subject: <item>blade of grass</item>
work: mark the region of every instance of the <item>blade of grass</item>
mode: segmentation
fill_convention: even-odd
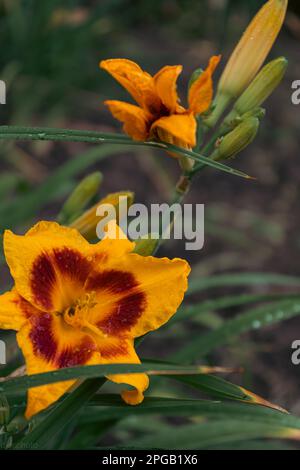
[[[299,293],[270,293],[268,294],[256,294],[229,296],[208,300],[188,306],[181,307],[176,314],[166,325],[166,327],[182,320],[191,319],[206,312],[235,307],[261,302],[267,302],[275,300],[291,300],[299,297]]]
[[[24,450],[34,450],[46,448],[49,440],[56,436],[58,432],[75,418],[82,406],[90,400],[105,381],[102,377],[98,379],[90,379],[86,380],[81,384],[70,394],[65,396],[65,398],[55,406],[45,418],[15,445],[13,449]]]
[[[138,448],[144,449],[146,448],[169,449],[206,449],[211,446],[219,445],[233,442],[239,442],[251,439],[261,438],[288,438],[293,435],[292,429],[279,425],[269,425],[264,423],[250,422],[246,422],[242,419],[237,421],[228,417],[226,420],[188,425],[180,427],[173,427],[140,439],[135,439],[134,445]]]
[[[177,146],[161,142],[151,142],[153,141],[144,142],[134,141],[124,136],[116,134],[101,133],[94,131],[84,131],[67,129],[36,128],[12,126],[0,126],[0,140],[31,140],[54,141],[77,142],[84,142],[94,144],[104,143],[151,147],[163,149],[167,151],[171,151],[183,156],[187,156],[192,159],[203,164],[233,175],[248,179],[252,179],[249,175],[216,161],[212,160],[197,153]]]
[[[276,425],[297,430],[300,438],[300,418],[263,406],[249,406],[248,404],[240,403],[223,402],[200,399],[186,399],[155,397],[146,397],[141,405],[135,407],[131,407],[125,404],[118,395],[96,395],[89,403],[86,409],[82,411],[79,419],[81,424],[93,423],[101,420],[105,420],[117,418],[122,419],[131,416],[139,417],[149,414],[151,415],[170,416],[178,415],[185,416],[191,415],[195,417],[203,417],[218,420],[226,420],[231,418],[237,421],[249,421],[257,423],[264,423],[271,426]]]
[[[221,327],[193,340],[179,352],[172,356],[172,360],[179,362],[188,360],[191,361],[197,358],[205,356],[213,350],[229,342],[243,333],[252,330],[256,330],[260,328],[274,324],[278,322],[292,318],[300,314],[300,297],[292,301],[280,301],[262,307],[256,308],[241,314],[234,318],[224,323]]]
[[[118,419],[113,419],[115,420],[110,420],[93,423],[89,426],[82,427],[78,431],[64,448],[68,450],[77,450],[81,449],[85,450],[91,446],[91,445],[95,445],[102,435],[108,431],[118,423]]]
[[[75,379],[79,379],[97,377],[105,377],[109,375],[146,372],[149,375],[167,375],[171,374],[182,375],[189,374],[194,375],[202,373],[206,370],[206,366],[180,366],[172,364],[164,364],[148,363],[146,364],[114,364],[100,365],[82,366],[70,367],[54,371],[9,379],[0,383],[0,392],[10,393],[25,390],[29,388],[47,384]]]
[[[224,400],[228,400],[237,401],[249,404],[258,405],[262,405],[279,411],[286,412],[283,408],[266,400],[259,396],[240,386],[234,384],[219,377],[216,377],[212,375],[201,375],[197,376],[191,376],[187,377],[181,376],[171,378],[192,387],[205,393],[212,397]]]
[[[205,278],[199,278],[195,279],[191,278],[187,295],[193,294],[209,288],[222,287],[233,287],[243,285],[260,285],[264,284],[269,285],[296,286],[300,286],[300,278],[292,276],[270,273],[256,273],[252,272],[250,273],[244,273],[224,274],[216,275]]]
[[[261,405],[284,412],[286,412],[286,410],[279,406],[270,402],[248,390],[238,385],[232,383],[220,377],[210,374],[217,373],[212,369],[210,372],[208,367],[207,373],[203,374],[185,376],[181,375],[175,376],[166,376],[166,378],[180,382],[185,384],[207,394],[212,397],[224,400],[230,400],[242,402],[249,404]],[[154,361],[150,359],[149,362],[154,362],[158,364],[164,364],[164,361]],[[147,363],[148,359],[143,359],[143,363]]]

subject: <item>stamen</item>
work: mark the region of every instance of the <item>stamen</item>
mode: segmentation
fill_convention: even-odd
[[[104,337],[105,335],[95,326],[91,324],[88,320],[88,316],[89,310],[93,308],[97,305],[96,298],[96,293],[92,291],[93,292],[87,293],[83,297],[79,299],[63,313],[63,317],[66,323],[70,325],[75,328],[83,329],[87,329],[98,336]]]

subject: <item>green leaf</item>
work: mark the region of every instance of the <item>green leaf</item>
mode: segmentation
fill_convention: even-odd
[[[274,409],[281,411],[286,412],[283,408],[266,400],[259,396],[240,386],[234,384],[221,378],[209,374],[203,375],[205,374],[197,376],[186,376],[170,377],[171,379],[176,380],[204,392],[210,396],[224,400],[229,400],[242,402],[250,404],[262,405]]]
[[[81,449],[86,450],[92,445],[94,445],[99,441],[100,437],[108,431],[118,423],[118,419],[113,420],[101,421],[100,422],[92,423],[88,426],[80,427],[78,431],[70,441],[65,448],[68,450],[77,450]]]
[[[296,429],[300,429],[300,418],[263,406],[253,406],[248,404],[221,402],[198,399],[185,399],[158,397],[146,397],[143,402],[138,406],[134,407],[126,405],[118,395],[96,395],[89,403],[88,407],[80,416],[80,423],[87,423],[93,422],[104,419],[124,418],[130,416],[142,416],[146,414],[156,414],[169,416],[180,415],[188,415],[201,416],[213,419],[224,420],[230,417],[236,420],[252,420],[259,423],[275,424]]]
[[[181,375],[202,373],[202,366],[184,366],[150,363],[145,364],[112,364],[102,365],[80,366],[64,368],[55,371],[9,379],[0,383],[0,392],[10,393],[25,390],[29,388],[47,384],[75,379],[79,379],[97,377],[105,377],[109,375],[146,372],[149,375]]]
[[[105,379],[90,379],[85,381],[76,389],[72,393],[68,395],[60,402],[58,402],[45,418],[34,427],[30,432],[17,442],[13,449],[28,450],[32,449],[36,450],[46,448],[49,440],[56,436],[61,430],[75,418],[81,409],[94,395],[103,384]]]
[[[232,274],[218,275],[204,278],[203,277],[195,279],[191,278],[187,295],[190,295],[204,290],[209,288],[222,287],[232,287],[244,285],[259,285],[266,284],[264,285],[300,286],[300,278],[291,276],[271,273],[236,273]]]
[[[207,393],[211,396],[216,398],[243,401],[252,402],[251,398],[246,393],[242,388],[223,379],[212,375],[206,375],[202,374],[204,375],[185,377],[179,377],[175,378],[175,380]]]
[[[228,419],[215,422],[207,422],[183,426],[171,427],[167,430],[162,431],[140,439],[135,439],[134,444],[136,448],[143,449],[147,449],[151,448],[172,450],[179,449],[198,449],[206,449],[213,446],[235,442],[239,442],[251,439],[261,438],[281,438],[289,435],[290,430],[285,427],[254,422],[236,421],[228,417]]]
[[[238,385],[232,383],[221,378],[210,374],[217,373],[226,373],[226,368],[213,367],[207,366],[206,369],[206,373],[195,375],[179,375],[165,376],[168,378],[183,383],[209,395],[209,396],[225,400],[230,400],[253,404],[261,405],[281,411],[286,412],[283,408],[270,402],[248,390]],[[149,362],[154,362],[163,365],[164,361],[158,361],[149,360]],[[143,359],[144,364],[148,362],[147,359]]]
[[[300,314],[300,297],[292,301],[287,300],[281,301],[257,308],[251,310],[225,322],[222,326],[204,335],[193,340],[176,354],[172,356],[172,360],[179,362],[188,360],[189,361],[206,355],[213,350],[226,344],[241,334],[245,332],[262,328],[296,316]]]
[[[115,134],[101,133],[94,131],[85,131],[66,129],[38,128],[11,126],[0,126],[0,140],[29,140],[83,142],[97,144],[102,143],[119,144],[126,145],[151,147],[163,149],[167,151],[171,151],[183,156],[187,156],[198,162],[233,175],[242,177],[248,179],[252,178],[240,171],[229,167],[219,162],[210,159],[192,151],[173,145],[161,142],[142,142],[134,141],[122,135]]]
[[[80,417],[81,424],[94,423],[98,421],[116,418],[120,419],[131,416],[142,417],[146,414],[164,416],[191,416],[194,420],[198,418],[204,418],[208,420],[199,424],[194,424],[186,426],[173,426],[141,439],[135,439],[134,448],[161,448],[198,449],[230,442],[235,442],[257,438],[270,437],[300,439],[300,418],[262,407],[239,404],[221,403],[204,400],[188,400],[157,398],[146,398],[142,404],[137,407],[131,407],[123,404],[120,398],[112,396],[97,396],[91,401],[89,406]]]
[[[206,312],[246,305],[254,303],[271,301],[274,300],[292,300],[299,297],[299,293],[279,294],[280,293],[271,293],[267,294],[245,294],[233,296],[220,297],[220,298],[203,301],[203,302],[181,307],[176,314],[166,325],[167,326],[182,320],[190,319],[198,316]]]

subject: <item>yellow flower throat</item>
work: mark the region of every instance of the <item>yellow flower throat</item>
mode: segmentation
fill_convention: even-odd
[[[89,330],[98,336],[104,336],[99,329],[88,321],[88,317],[89,311],[97,305],[95,292],[90,292],[92,293],[87,293],[82,297],[76,300],[73,304],[64,311],[63,316],[64,321],[69,325],[80,330],[85,329]]]

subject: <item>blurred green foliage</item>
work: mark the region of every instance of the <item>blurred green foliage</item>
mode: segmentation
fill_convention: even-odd
[[[2,0],[0,8],[0,35],[3,46],[0,61],[0,75],[14,92],[9,95],[8,105],[1,112],[7,121],[13,111],[14,121],[20,122],[34,112],[48,113],[57,105],[62,112],[68,110],[73,111],[72,103],[79,89],[95,91],[100,89],[99,81],[103,80],[96,66],[100,58],[118,54],[118,49],[126,47],[120,43],[124,34],[130,39],[130,32],[143,32],[144,28],[167,30],[178,42],[181,36],[199,38],[219,37],[219,41],[223,41],[228,27],[229,16],[242,7],[250,18],[261,2],[257,0],[246,1],[236,0],[165,0],[159,1],[125,0],[80,1],[72,0]]]

